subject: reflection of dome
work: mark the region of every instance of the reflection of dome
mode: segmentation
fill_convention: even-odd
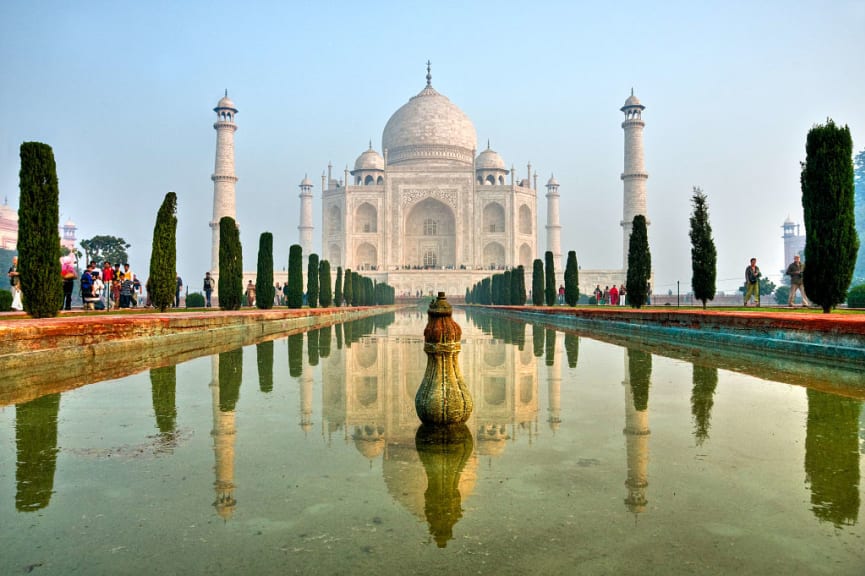
[[[356,426],[352,437],[357,450],[368,459],[374,459],[381,455],[385,447],[384,428],[380,426],[367,425],[363,426]]]
[[[476,450],[479,455],[486,456],[498,456],[506,449],[506,440],[510,437],[506,429],[505,425],[486,424],[478,427],[476,436],[477,440]]]
[[[433,160],[471,164],[477,140],[475,128],[468,116],[447,98],[438,93],[429,83],[425,88],[394,113],[385,126],[382,138],[382,148],[387,151],[389,164],[419,160]]]
[[[478,155],[475,165],[476,170],[506,170],[505,163],[499,154],[488,147],[488,148]]]
[[[363,152],[357,159],[354,166],[354,171],[363,170],[384,170],[384,159],[378,152],[374,150],[370,144],[369,149]]]

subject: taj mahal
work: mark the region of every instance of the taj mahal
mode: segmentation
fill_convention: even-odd
[[[546,220],[542,245],[538,222],[538,175],[528,162],[522,175],[488,144],[479,153],[477,131],[469,116],[433,87],[430,66],[427,62],[426,85],[392,115],[383,128],[380,153],[372,144],[355,159],[353,171],[346,167],[340,178],[330,162],[321,176],[321,260],[328,260],[335,274],[337,267],[354,270],[376,281],[391,285],[398,296],[444,292],[452,296],[463,296],[468,288],[499,270],[523,266],[530,286],[533,261],[548,250],[553,254],[558,283],[562,279],[565,261],[562,255],[559,182],[552,175],[545,184]],[[642,140],[644,107],[632,92],[621,109],[625,116],[622,126],[625,134],[623,182],[623,267],[606,270],[580,270],[580,293],[589,293],[597,283],[602,286],[625,283],[630,225],[636,213],[646,215],[646,178]],[[216,150],[212,228],[212,274],[218,275],[219,219],[226,215],[235,218],[234,136],[238,110],[227,94],[216,105]],[[299,241],[305,258],[314,251],[313,181],[305,176],[300,184]],[[274,271],[275,281],[285,281],[285,272]],[[244,273],[244,284],[255,273]]]

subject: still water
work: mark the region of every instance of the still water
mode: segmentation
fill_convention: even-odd
[[[421,339],[427,315],[414,310],[338,325],[112,380],[110,361],[93,366],[106,380],[0,408],[0,574],[356,574],[865,574],[865,531],[862,526],[863,388],[843,388],[833,393],[751,376],[747,366],[734,370],[666,357],[637,344],[629,348],[581,335],[455,311],[463,330],[461,366],[476,408],[466,427],[444,436],[419,428],[413,400],[427,363]]]

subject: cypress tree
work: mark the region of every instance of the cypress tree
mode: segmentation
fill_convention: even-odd
[[[19,175],[20,196],[19,207],[19,231],[17,247],[19,258],[18,267],[24,310],[34,318],[53,317],[57,315],[63,301],[63,293],[60,262],[59,213],[59,192],[55,161],[51,147],[40,142],[24,142],[20,148],[21,165]]]
[[[329,261],[327,260],[321,260],[319,267],[319,302],[322,307],[330,307],[332,303],[331,271]]]
[[[360,296],[362,288],[359,281],[359,274],[353,271],[352,270],[350,274],[351,284],[350,303],[352,306],[356,306],[360,305]],[[348,291],[346,291],[346,296],[348,300]]]
[[[645,216],[638,214],[633,218],[632,229],[629,241],[628,266],[626,285],[628,303],[635,308],[640,308],[645,304],[648,293],[648,283],[651,273],[651,257],[649,249]]]
[[[716,289],[716,250],[712,236],[712,230],[709,221],[707,202],[707,197],[699,187],[694,187],[692,196],[693,212],[690,218],[690,230],[692,266],[692,287],[695,298],[701,301],[705,310],[707,300],[713,300]]]
[[[337,270],[337,274],[335,283],[334,294],[334,305],[338,307],[342,306],[343,302],[343,271],[341,266],[338,266]]]
[[[307,270],[307,303],[310,308],[318,308],[319,290],[319,258],[317,254],[313,253],[309,255]]]
[[[859,244],[855,228],[854,203],[854,173],[852,157],[852,140],[848,126],[839,128],[830,118],[825,125],[817,125],[808,132],[806,143],[806,160],[802,167],[801,177],[802,199],[806,232],[804,287],[809,298],[822,307],[824,313],[829,313],[832,308],[844,301],[853,275]]]
[[[575,251],[569,251],[567,256],[566,267],[564,274],[565,302],[570,306],[576,306],[579,300],[579,271],[577,259]]]
[[[233,218],[226,216],[221,218],[219,225],[220,231],[219,260],[218,295],[220,308],[224,310],[238,310],[242,304],[243,292],[242,274],[243,274],[241,245],[239,235],[239,230]]]
[[[260,237],[255,287],[256,287],[256,307],[260,309],[272,309],[275,295],[275,291],[273,275],[273,235],[269,232],[263,232]]]
[[[289,287],[287,301],[288,308],[301,308],[303,304],[303,287],[302,264],[302,250],[301,246],[297,244],[290,245],[289,256],[289,270],[288,281]]]
[[[516,304],[522,306],[526,304],[527,297],[525,285],[525,271],[524,266],[520,265],[517,269],[518,286],[517,289],[517,300]]]
[[[492,303],[492,281],[490,277],[482,279],[481,288],[481,299],[480,303],[483,304],[488,305]]]
[[[501,285],[501,299],[500,304],[505,305],[509,305],[513,302],[511,300],[512,278],[512,274],[510,270],[506,270],[503,274]]]
[[[533,263],[532,290],[532,303],[536,306],[542,306],[544,302],[544,281],[543,262],[539,259],[535,259]]]
[[[175,192],[168,192],[158,212],[154,228],[150,261],[149,290],[152,305],[163,312],[174,304],[176,292],[176,231],[177,223],[176,210],[177,198]]]
[[[353,272],[347,268],[344,275],[343,292],[343,299],[348,306],[352,305],[353,293],[353,284],[352,280]]]
[[[547,251],[545,254],[545,264],[544,268],[545,276],[545,285],[544,293],[547,306],[552,306],[556,304],[556,284],[554,264],[554,259],[551,251]]]

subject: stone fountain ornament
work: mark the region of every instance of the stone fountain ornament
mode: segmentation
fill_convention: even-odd
[[[430,305],[428,311],[428,322],[424,332],[424,350],[428,357],[427,368],[415,398],[415,405],[418,416],[424,424],[443,426],[466,423],[473,410],[473,400],[463,378],[458,362],[460,348],[461,328],[452,318],[453,311],[443,292],[439,292],[437,297]]]

